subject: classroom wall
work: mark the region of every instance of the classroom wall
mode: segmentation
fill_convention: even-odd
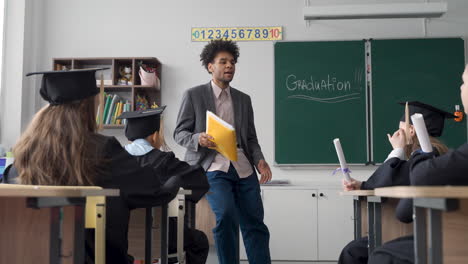
[[[14,13],[7,12],[7,20],[16,25],[7,27],[5,70],[6,75],[1,99],[2,105],[0,143],[10,147],[40,104],[37,91],[37,80],[25,80],[21,77],[29,70],[51,69],[52,57],[112,57],[155,56],[163,63],[162,79],[163,103],[168,105],[165,114],[166,139],[178,157],[183,157],[184,150],[173,141],[172,136],[182,93],[188,88],[209,81],[210,77],[199,62],[199,54],[205,43],[190,42],[190,27],[217,26],[284,26],[284,40],[290,41],[339,40],[348,40],[368,38],[398,38],[468,36],[468,0],[448,0],[449,12],[441,18],[428,20],[418,19],[405,19],[322,21],[303,21],[302,8],[308,4],[340,3],[353,4],[357,0],[324,0],[318,1],[296,0],[239,0],[235,1],[217,0],[194,1],[190,0],[172,1],[140,0],[136,1],[108,0],[95,1],[91,0],[7,0],[14,8],[21,10]],[[252,99],[258,136],[265,156],[270,165],[274,165],[274,85],[273,42],[240,42],[240,55],[236,75],[231,85],[249,94]],[[334,168],[320,167],[301,167],[287,168],[272,167],[274,178],[325,183],[338,186],[339,175],[331,176],[330,171]],[[357,167],[352,169],[355,177],[366,179],[375,168]],[[405,0],[382,0],[366,1],[361,3],[408,2]],[[108,133],[122,137],[122,130],[115,130]],[[16,30],[23,28],[24,36]],[[24,17],[29,11],[32,17]],[[16,65],[22,61],[24,65]]]
[[[3,57],[2,88],[0,91],[0,144],[9,149],[16,141],[20,134],[30,121],[33,115],[43,102],[38,95],[38,80],[31,78],[26,78],[25,74],[40,68],[38,64],[41,60],[42,44],[42,28],[43,5],[41,1],[29,0],[5,0],[4,44]]]

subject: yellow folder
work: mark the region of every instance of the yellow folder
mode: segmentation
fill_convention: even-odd
[[[207,110],[206,123],[206,133],[214,138],[213,141],[217,145],[215,149],[221,154],[228,159],[232,161],[237,161],[237,150],[236,133],[234,128],[229,124],[211,112]]]

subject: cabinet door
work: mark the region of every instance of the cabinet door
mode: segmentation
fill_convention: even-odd
[[[335,190],[319,190],[318,195],[318,259],[322,261],[325,260],[337,260],[343,247],[353,239],[354,230],[353,223],[353,205],[351,196],[342,196],[339,194],[339,190],[333,189]]]
[[[299,260],[303,261],[312,260],[317,260],[317,190],[297,190],[263,189],[263,199],[265,214],[265,222],[270,232],[270,250],[272,260]]]

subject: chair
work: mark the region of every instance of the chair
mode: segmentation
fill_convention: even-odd
[[[105,196],[94,196],[92,197],[87,197],[86,201],[85,212],[85,228],[90,229],[95,229],[95,254],[94,252],[95,260],[95,264],[105,264],[105,245],[106,209]]]
[[[184,228],[185,206],[185,196],[192,194],[191,190],[185,190],[180,188],[175,199],[166,204],[161,205],[161,254],[160,253],[161,264],[168,264],[168,257],[177,257],[178,262],[181,264],[185,264],[185,253],[183,248],[184,242]],[[152,263],[152,227],[155,207],[146,209],[145,241],[145,263]],[[173,254],[168,255],[168,223],[169,217],[177,217],[177,252]]]

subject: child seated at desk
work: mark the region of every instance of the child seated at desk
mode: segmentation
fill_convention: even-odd
[[[413,126],[409,125],[409,131],[405,131],[405,114],[400,121],[399,128],[392,136],[387,135],[393,149],[385,161],[370,177],[367,181],[362,182],[352,179],[349,183],[343,180],[343,188],[346,190],[371,189],[381,187],[403,185],[410,185],[410,169],[415,157],[420,151],[420,146]],[[435,149],[435,154],[444,153],[449,149],[436,138],[441,136],[443,131],[445,119],[456,117],[449,113],[418,101],[408,102],[409,108],[409,115],[416,113],[422,114],[427,127],[431,142]],[[339,263],[343,264],[348,263],[367,263],[368,259],[368,238],[364,237],[360,239],[351,241],[342,251],[339,258]],[[401,200],[398,205],[398,210],[399,217],[406,217],[408,211],[411,212],[412,208],[412,204],[411,200]],[[406,134],[411,137],[411,144],[407,145]],[[409,157],[408,161],[405,157]]]
[[[410,168],[410,179],[411,185],[418,185],[422,186],[433,185],[468,185],[468,179],[467,175],[468,169],[468,144],[466,143],[456,149],[438,157],[436,151],[429,153],[418,152],[413,157],[413,161]],[[387,242],[373,252],[369,259],[369,263],[377,264],[398,263],[414,263],[414,237],[408,236]],[[468,65],[462,76],[463,82],[461,88],[461,98],[465,111],[468,115]],[[412,210],[403,212],[401,217],[407,218],[412,218]]]
[[[203,168],[198,165],[192,166],[176,158],[173,152],[164,152],[159,150],[164,145],[164,139],[161,127],[161,116],[166,106],[157,108],[132,112],[125,112],[117,118],[127,120],[125,131],[125,135],[132,143],[125,146],[126,151],[135,157],[141,166],[147,166],[152,167],[163,182],[165,182],[176,175],[180,180],[180,186],[193,192],[185,198],[188,200],[197,203],[205,194],[209,190],[209,185]],[[184,249],[186,253],[188,264],[204,264],[207,258],[209,249],[208,239],[204,233],[198,230],[189,228],[185,222],[184,227]],[[176,226],[176,220],[171,218],[169,232],[169,253],[175,253],[177,249]]]
[[[391,136],[387,134],[388,139],[393,148],[384,163],[369,177],[367,181],[358,181],[352,178],[350,182],[343,180],[343,186],[344,190],[372,190],[376,188],[382,187],[404,185],[409,185],[409,169],[411,162],[413,153],[417,153],[420,149],[420,147],[413,125],[409,125],[409,131],[406,132],[405,113],[399,123],[399,129]],[[443,131],[445,118],[455,118],[454,115],[424,103],[416,101],[408,102],[410,116],[415,113],[422,113],[427,127],[431,142],[438,154],[445,154],[448,150],[447,146],[440,142],[437,138],[441,136]],[[409,135],[411,144],[407,144],[406,139]]]
[[[59,71],[30,73],[26,75],[43,74],[40,96],[50,103],[37,112],[13,149],[15,160],[5,179],[7,183],[16,182],[21,184],[42,185],[100,186],[104,188],[114,188],[120,190],[120,197],[108,197],[106,203],[106,262],[114,264],[129,264],[127,252],[128,246],[128,230],[130,211],[133,208],[157,206],[170,201],[176,196],[180,186],[175,178],[163,186],[160,179],[152,168],[140,166],[134,157],[128,154],[114,137],[109,137],[98,134],[96,121],[97,95],[95,72],[99,69],[85,69],[81,70]],[[86,237],[87,242],[86,253],[86,263],[94,263],[93,251],[92,247],[94,236],[87,232]]]

